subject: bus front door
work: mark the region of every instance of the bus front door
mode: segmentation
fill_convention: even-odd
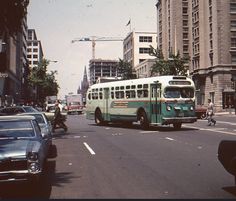
[[[109,107],[108,103],[109,105],[108,99],[109,101],[109,88],[105,88],[104,91],[104,101],[105,99],[104,104],[104,120],[107,121],[108,120],[109,121],[110,120],[109,113]]]
[[[161,123],[161,103],[160,99],[161,95],[161,84],[157,83],[156,83],[152,85],[151,86],[150,104],[150,119],[152,124],[156,124],[156,125]]]

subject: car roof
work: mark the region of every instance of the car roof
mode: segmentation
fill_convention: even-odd
[[[34,120],[35,118],[34,116],[30,115],[21,115],[23,116],[19,115],[12,115],[8,116],[0,116],[0,121],[15,121],[30,120]]]

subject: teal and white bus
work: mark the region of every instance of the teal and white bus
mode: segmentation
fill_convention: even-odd
[[[86,98],[86,119],[95,120],[96,125],[103,125],[109,122],[121,122],[129,124],[136,122],[140,123],[142,129],[148,129],[150,125],[154,125],[159,126],[173,124],[174,128],[179,129],[181,128],[182,123],[192,123],[198,120],[195,115],[195,87],[194,83],[190,78],[183,76],[159,76],[155,77],[137,79],[117,81],[95,84],[89,87]]]

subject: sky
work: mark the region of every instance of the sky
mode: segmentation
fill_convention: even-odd
[[[31,0],[28,7],[28,28],[35,29],[37,37],[41,42],[45,59],[58,62],[49,62],[48,71],[57,71],[56,79],[60,87],[58,96],[62,99],[69,93],[77,94],[77,89],[80,87],[84,72],[84,67],[89,75],[89,60],[92,59],[92,42],[80,42],[70,43],[73,39],[93,36],[100,37],[114,37],[125,38],[130,31],[137,31],[156,32],[157,28],[156,5],[157,0]],[[95,51],[95,58],[118,60],[123,58],[123,45],[122,41],[106,41],[102,42],[96,42]],[[127,26],[129,19],[131,23]]]

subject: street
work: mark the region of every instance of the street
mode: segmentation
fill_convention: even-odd
[[[145,198],[168,199],[188,199],[192,198],[204,199],[219,198],[223,199],[236,198],[236,188],[234,182],[234,177],[228,173],[226,171],[217,159],[217,150],[220,141],[224,139],[234,140],[236,136],[236,129],[235,116],[215,116],[217,121],[216,126],[207,126],[206,120],[199,120],[193,124],[184,124],[182,130],[176,131],[172,127],[152,128],[146,131],[140,129],[139,125],[135,124],[131,127],[124,127],[123,125],[113,124],[106,126],[96,126],[94,121],[86,120],[85,115],[68,115],[67,124],[69,128],[66,135],[63,130],[56,130],[53,141],[57,149],[57,158],[48,160],[45,178],[41,187],[35,190],[30,185],[14,186],[15,190],[9,189],[9,186],[5,186],[3,198],[36,198],[67,199],[98,198],[102,199],[109,198]]]

